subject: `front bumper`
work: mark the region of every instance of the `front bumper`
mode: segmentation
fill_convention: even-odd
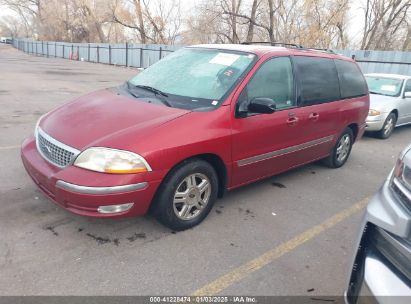
[[[359,127],[357,136],[355,140],[357,141],[361,139],[363,136],[366,130],[366,123],[364,123],[359,126]]]
[[[388,116],[388,113],[382,113],[381,115],[375,116],[368,116],[366,120],[366,128],[365,126],[366,131],[379,131],[382,129],[387,116]]]
[[[409,263],[409,250],[405,248],[403,243],[385,231],[370,224],[367,231],[368,237],[363,240],[358,251],[351,278],[348,290],[345,294],[346,303],[353,304],[382,303],[409,303],[411,295],[411,288],[408,263]],[[402,251],[397,248],[401,245]]]
[[[358,244],[347,290],[345,294],[346,303],[352,304],[369,303],[409,303],[411,295],[411,244],[410,240],[411,226],[411,214],[401,204],[391,190],[389,177],[379,191],[372,199],[369,204],[363,220],[363,230]]]
[[[105,218],[133,216],[143,215],[147,212],[156,191],[160,183],[160,180],[149,180],[147,174],[126,174],[122,175],[99,173],[71,166],[62,169],[55,166],[46,161],[37,150],[34,136],[24,142],[22,146],[21,155],[24,166],[29,175],[39,188],[54,202],[60,206],[74,213],[85,216]],[[123,205],[133,203],[132,207],[125,211],[114,213],[102,213],[98,211],[101,206]]]

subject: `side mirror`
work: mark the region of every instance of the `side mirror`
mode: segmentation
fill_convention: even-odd
[[[248,106],[248,110],[253,113],[268,114],[274,113],[276,109],[276,105],[275,103],[271,98],[257,97],[251,100]]]
[[[405,92],[404,94],[404,98],[411,98],[411,92]]]

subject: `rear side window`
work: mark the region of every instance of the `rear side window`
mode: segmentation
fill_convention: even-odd
[[[341,98],[339,81],[337,71],[333,59],[311,57],[297,56],[294,58],[296,65],[300,82],[300,91],[303,105],[311,105],[334,101]]]
[[[335,62],[339,77],[341,90],[341,94],[342,98],[349,98],[361,96],[366,95],[368,90],[367,85],[361,71],[359,69],[355,63],[347,61],[341,60],[335,60]]]

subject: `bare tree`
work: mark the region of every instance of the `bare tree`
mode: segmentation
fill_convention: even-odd
[[[6,36],[17,37],[22,35],[26,30],[27,29],[23,28],[24,25],[18,17],[8,16],[6,16],[0,20],[0,30],[1,36]]]
[[[270,42],[297,42],[318,47],[329,47],[333,44],[343,44],[345,29],[344,25],[346,13],[348,9],[348,0],[337,1],[325,0],[306,0],[302,1],[294,0],[265,0],[260,2],[254,1],[250,16],[247,13],[224,10],[223,13],[247,21],[253,33],[255,26],[266,32],[266,36]],[[247,36],[247,41],[250,41],[249,36]]]
[[[407,42],[401,46],[403,50],[407,49],[409,45],[409,29],[411,0],[366,0],[364,8],[364,24],[361,45],[361,49],[368,49],[372,48],[383,49],[388,49],[399,46],[394,43],[400,41]]]
[[[227,33],[226,23],[224,22],[220,12],[216,12],[214,8],[214,1],[209,2],[203,1],[186,19],[186,30],[182,33],[183,43],[187,44],[210,43],[224,43],[229,41],[230,37]]]
[[[174,43],[182,24],[182,20],[179,0],[168,0],[170,1],[160,0],[153,2],[146,0],[134,0],[130,2],[118,0],[115,4],[112,9],[113,20],[118,23],[127,28],[137,31],[139,35],[139,41],[142,43],[146,43],[149,41],[153,43]]]
[[[38,25],[38,21],[42,19],[42,6],[40,0],[0,0],[0,4],[7,6],[11,10],[15,12],[18,17],[15,21],[19,20],[23,29],[24,27],[24,36],[29,37],[35,36],[36,30],[36,26]]]
[[[321,0],[306,0],[303,6],[304,14],[304,19],[303,28],[300,28],[299,33],[299,41],[304,45],[312,47],[327,48],[338,47],[345,43],[343,23],[346,23],[346,17],[348,9],[348,0],[333,1]]]
[[[2,17],[1,28],[5,31],[24,37],[31,37],[36,39],[78,42],[106,42],[110,41],[121,42],[128,40],[144,43],[159,43],[166,44],[183,43],[187,44],[198,43],[235,43],[257,41],[296,43],[311,47],[332,48],[344,48],[354,43],[348,32],[349,7],[359,0],[197,0],[196,5],[192,11],[188,11],[179,0],[19,0],[0,0],[0,5],[5,5],[16,13],[13,17]],[[364,22],[358,47],[365,49],[376,49],[387,50],[392,49],[411,50],[411,0],[360,0],[363,4]]]
[[[251,7],[251,11],[250,15],[248,28],[246,42],[252,42],[254,37],[254,30],[256,18],[257,11],[259,3],[259,1],[257,0],[253,0],[252,6]]]

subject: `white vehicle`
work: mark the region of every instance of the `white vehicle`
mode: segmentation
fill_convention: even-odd
[[[0,41],[1,43],[10,44],[12,43],[12,38],[10,37],[0,37]]]
[[[366,131],[375,131],[380,138],[385,139],[391,135],[395,127],[411,124],[411,76],[392,74],[386,74],[375,73],[371,74],[364,74],[370,91],[370,108],[366,123]]]

